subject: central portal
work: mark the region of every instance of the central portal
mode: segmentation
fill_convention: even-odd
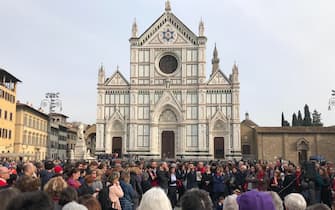
[[[170,159],[174,159],[175,157],[175,135],[173,131],[164,131],[162,132],[161,145],[161,155],[162,159],[166,159],[166,158]]]

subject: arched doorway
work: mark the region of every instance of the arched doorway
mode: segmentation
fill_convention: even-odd
[[[218,159],[222,159],[225,158],[225,140],[224,136],[225,136],[226,127],[224,121],[220,120],[217,120],[214,125],[213,127],[214,143],[214,158]]]
[[[303,138],[298,140],[297,145],[298,157],[299,163],[303,163],[308,160],[307,153],[309,149],[309,142],[305,139]]]
[[[113,154],[117,153],[118,155],[118,157],[122,157],[122,137],[113,137],[112,140],[112,152]]]
[[[169,158],[167,159],[171,159],[174,158],[175,154],[174,155],[175,151],[174,149],[175,147],[175,136],[173,131],[164,131],[162,132],[161,141],[161,151],[162,159]]]
[[[162,112],[159,118],[159,127],[161,134],[161,158],[164,159],[171,159],[175,158],[175,139],[177,128],[177,118],[174,112],[170,109],[166,109],[166,110]]]

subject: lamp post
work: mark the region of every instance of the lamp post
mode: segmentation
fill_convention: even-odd
[[[332,90],[331,92],[331,96],[329,100],[329,103],[328,110],[331,110],[335,108],[335,90]]]
[[[59,108],[61,112],[62,110],[62,103],[60,99],[59,98],[60,93],[59,92],[53,93],[55,92],[50,92],[45,94],[45,99],[43,99],[41,103],[41,107],[45,107],[49,106],[49,113],[53,113],[55,112],[55,108]]]

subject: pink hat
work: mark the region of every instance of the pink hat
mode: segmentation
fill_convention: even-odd
[[[63,169],[61,166],[57,165],[54,167],[54,172],[56,173],[60,173],[64,170]]]

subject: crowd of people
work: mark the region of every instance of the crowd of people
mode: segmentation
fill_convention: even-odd
[[[301,166],[297,166],[287,161],[278,160],[273,162],[249,161],[166,161],[125,160],[116,159],[108,160],[91,161],[64,162],[58,160],[42,162],[0,161],[0,195],[1,201],[0,210],[34,209],[53,210],[83,209],[94,210],[155,210],[159,209],[164,210],[180,209],[187,210],[275,210],[331,209],[333,202],[333,193],[335,189],[334,172],[331,164],[307,163]]]

